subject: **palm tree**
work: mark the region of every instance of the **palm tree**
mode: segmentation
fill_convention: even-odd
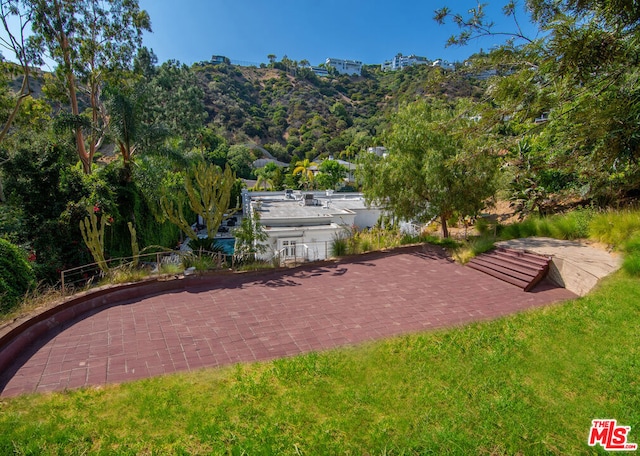
[[[304,185],[308,189],[314,178],[314,174],[312,168],[317,167],[317,163],[308,161],[310,159],[304,159],[304,160],[296,162],[295,167],[293,171],[293,175],[301,174]]]
[[[273,180],[267,177],[263,174],[258,174],[258,176],[257,180],[255,184],[252,188],[252,190],[257,191],[261,189],[266,190],[273,190],[274,188]]]
[[[109,122],[108,127],[113,135],[123,159],[123,166],[125,170],[125,180],[130,182],[131,176],[131,162],[136,151],[140,135],[141,125],[139,113],[140,107],[135,91],[128,90],[113,86],[107,86],[104,91],[105,95],[105,105],[109,114]]]

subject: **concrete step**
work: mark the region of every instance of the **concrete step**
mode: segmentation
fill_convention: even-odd
[[[548,271],[549,267],[550,258],[510,249],[497,249],[482,254],[472,259],[467,265],[472,268],[488,274],[496,278],[519,287],[526,291],[530,290],[545,277]]]

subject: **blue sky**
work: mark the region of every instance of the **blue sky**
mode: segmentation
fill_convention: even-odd
[[[393,1],[371,0],[182,0],[139,0],[140,7],[150,14],[153,33],[145,34],[144,45],[153,49],[161,63],[172,58],[186,64],[208,60],[214,55],[224,55],[233,60],[254,63],[267,63],[267,54],[275,54],[278,60],[285,55],[294,60],[307,59],[313,66],[323,62],[328,57],[359,60],[366,64],[379,64],[399,53],[414,54],[432,59],[441,58],[452,61],[461,61],[480,49],[489,50],[497,41],[486,40],[476,41],[465,47],[445,47],[448,37],[458,30],[455,25],[439,26],[433,19],[433,11],[447,4],[453,11],[464,12],[477,6],[476,0],[399,0]],[[487,15],[502,29],[513,30],[513,21],[505,19],[501,12],[503,1],[489,1]],[[533,26],[529,26],[529,32],[535,33]],[[526,23],[525,16],[521,15],[521,20]]]

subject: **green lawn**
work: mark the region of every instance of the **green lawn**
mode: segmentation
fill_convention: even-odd
[[[54,394],[26,396],[0,401],[0,454],[355,454],[591,454],[605,451],[586,446],[592,418],[614,418],[619,424],[632,426],[629,441],[640,444],[640,281],[618,272],[588,297],[494,321],[448,330],[401,337],[357,347],[310,354],[276,361],[172,375],[126,384]]]

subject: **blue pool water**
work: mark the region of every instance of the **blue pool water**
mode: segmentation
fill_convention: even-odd
[[[225,254],[229,255],[233,255],[234,252],[235,238],[216,238],[215,240],[215,244],[223,247]]]

